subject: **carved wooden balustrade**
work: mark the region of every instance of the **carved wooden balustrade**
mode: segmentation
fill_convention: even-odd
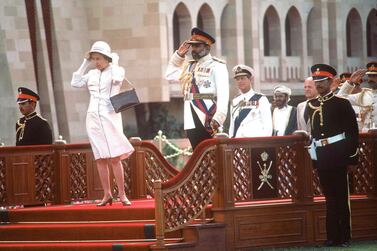
[[[259,201],[266,203],[282,200],[287,202],[300,204],[313,203],[315,196],[321,195],[317,174],[313,170],[310,159],[304,146],[305,139],[304,135],[291,135],[293,136],[235,139],[214,139],[206,141],[199,145],[181,173],[167,182],[155,181],[156,229],[157,247],[164,248],[164,233],[175,230],[190,223],[203,212],[208,204],[212,202],[212,210],[229,210],[245,203],[251,203]],[[377,198],[377,133],[360,134],[360,154],[359,167],[351,176],[351,194],[363,195],[373,198]]]
[[[73,201],[94,200],[102,197],[102,190],[94,161],[93,155],[89,144],[69,144],[65,145],[30,146],[20,147],[0,147],[0,206],[39,204],[49,203],[58,204],[70,203]],[[165,181],[176,175],[178,171],[167,162],[153,144],[135,140],[131,141],[135,148],[135,153],[129,158],[122,162],[125,170],[125,192],[132,198],[140,198],[153,197],[153,181],[157,179]],[[112,181],[115,195],[117,192],[115,181]]]

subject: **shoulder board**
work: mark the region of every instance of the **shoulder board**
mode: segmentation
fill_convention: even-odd
[[[212,57],[213,60],[220,63],[225,64],[226,64],[226,61],[218,58],[216,57]]]

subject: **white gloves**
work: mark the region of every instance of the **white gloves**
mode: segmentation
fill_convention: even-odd
[[[118,66],[119,64],[119,55],[116,53],[111,53],[112,63],[114,65]]]
[[[85,58],[84,58],[83,62],[79,68],[76,72],[77,73],[82,74],[82,75],[87,71],[91,64],[91,61]]]

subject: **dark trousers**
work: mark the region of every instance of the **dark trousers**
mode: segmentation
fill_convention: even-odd
[[[193,150],[195,150],[196,146],[204,140],[212,138],[212,137],[209,132],[208,132],[200,121],[196,113],[192,107],[191,106],[191,110],[193,118],[195,124],[195,128],[187,130],[186,131],[187,136],[191,144]]]
[[[337,169],[334,170],[318,169],[319,180],[326,200],[326,224],[327,240],[342,243],[346,241],[350,241],[351,237],[351,227],[350,212],[348,176],[346,167]]]

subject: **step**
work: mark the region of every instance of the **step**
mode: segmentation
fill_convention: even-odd
[[[155,239],[155,226],[153,221],[145,221],[143,222],[99,222],[63,223],[46,223],[38,224],[32,223],[10,224],[0,225],[0,241],[65,241],[88,240],[119,240],[142,239]],[[181,231],[176,231],[167,234],[166,238],[177,238],[182,236]]]
[[[150,251],[150,246],[155,244],[155,240],[143,241],[137,241],[133,240],[129,241],[102,241],[98,240],[92,241],[83,240],[85,241],[59,242],[20,242],[16,243],[8,242],[0,242],[0,251],[62,251],[116,251],[128,250],[139,251]],[[172,243],[178,243],[182,241],[182,238],[177,238],[173,239],[167,239],[166,242],[167,244]]]
[[[40,207],[21,208],[17,209],[3,210],[0,211],[0,222],[11,222],[15,223],[20,222],[45,222],[52,221],[50,222],[65,221],[95,221],[99,219],[106,221],[138,220],[153,220],[155,216],[154,207],[154,200],[135,200],[130,207],[123,206],[120,202],[116,202],[111,206],[98,207],[94,204],[68,205],[64,205]]]

